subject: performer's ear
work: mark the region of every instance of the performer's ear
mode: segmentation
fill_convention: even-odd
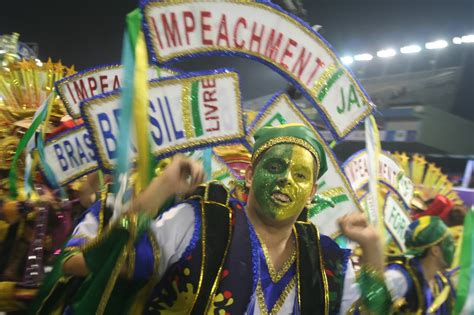
[[[433,256],[438,257],[442,257],[442,252],[440,247],[438,246],[432,246],[429,250]]]
[[[319,185],[315,182],[312,189],[311,195],[313,198],[315,194],[316,194],[318,186]]]
[[[252,183],[253,173],[253,169],[252,165],[249,165],[246,170],[245,177],[246,188],[250,189]]]

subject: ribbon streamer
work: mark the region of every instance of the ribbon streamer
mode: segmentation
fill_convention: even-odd
[[[466,216],[464,222],[463,238],[461,248],[461,250],[459,280],[456,290],[456,300],[453,314],[457,315],[460,314],[471,314],[474,310],[474,299],[472,298],[474,295],[474,249],[473,251],[474,243],[474,207],[471,207]]]
[[[47,105],[53,96],[52,92],[45,100],[39,109],[39,114],[33,119],[32,123],[21,139],[19,143],[13,159],[11,165],[9,173],[9,185],[10,197],[15,200],[18,196],[18,193],[16,183],[18,177],[17,170],[17,163],[22,153],[25,149],[27,147],[28,143],[35,133],[37,129],[46,117],[47,111]]]
[[[385,233],[382,209],[379,205],[379,196],[378,177],[379,179],[378,169],[381,151],[381,147],[379,133],[377,125],[374,116],[370,115],[365,120],[365,139],[368,158],[369,188],[369,193],[368,198],[370,198],[370,202],[368,203],[367,212],[369,222],[378,228],[382,242],[385,245],[384,237]]]

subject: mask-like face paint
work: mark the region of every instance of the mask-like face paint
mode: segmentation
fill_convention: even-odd
[[[283,220],[299,215],[309,198],[311,194],[314,182],[315,168],[314,158],[310,152],[298,145],[286,144],[279,144],[267,150],[263,155],[255,167],[252,183],[255,197],[259,206],[257,211],[262,215],[272,219]]]
[[[455,251],[454,240],[453,236],[450,233],[439,245],[442,251],[444,261],[447,263],[447,267],[451,266],[452,263],[454,258]]]

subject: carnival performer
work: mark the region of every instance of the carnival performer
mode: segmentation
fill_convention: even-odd
[[[249,190],[248,202],[244,204],[231,198],[227,190],[217,182],[200,185],[205,174],[200,163],[177,155],[164,170],[137,198],[129,211],[111,224],[104,232],[84,246],[69,250],[67,255],[59,263],[63,272],[59,281],[46,283],[32,312],[36,314],[47,314],[58,309],[67,314],[120,314],[162,314],[170,312],[177,314],[343,314],[359,299],[368,310],[378,314],[387,314],[391,305],[391,297],[383,279],[383,253],[378,234],[361,214],[346,216],[339,221],[342,233],[360,245],[363,251],[363,262],[357,283],[353,267],[349,261],[350,251],[341,248],[327,236],[320,235],[316,227],[307,220],[307,207],[317,191],[316,180],[328,169],[323,148],[308,128],[302,125],[286,125],[278,127],[265,127],[256,133],[251,165],[246,171],[246,184]],[[189,198],[165,212],[150,224],[156,212],[171,196],[188,193]],[[83,279],[77,290],[63,290],[59,292],[53,289],[67,282],[72,278]]]
[[[397,285],[390,288],[395,301],[395,314],[451,314],[455,295],[455,290],[450,279],[451,273],[446,270],[451,266],[454,256],[454,239],[448,228],[438,216],[424,216],[410,224],[406,234],[405,242],[407,250],[406,255],[390,257],[386,273]]]

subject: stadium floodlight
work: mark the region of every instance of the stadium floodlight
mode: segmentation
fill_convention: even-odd
[[[341,58],[341,61],[344,63],[342,64],[348,65],[352,64],[354,60],[351,56],[345,56]]]
[[[400,49],[400,52],[404,54],[410,54],[417,53],[421,51],[421,47],[417,45],[408,45],[410,46],[405,46]]]
[[[369,61],[373,59],[373,56],[371,54],[367,53],[362,53],[364,54],[359,54],[354,56],[354,60],[359,61]]]
[[[462,39],[463,43],[474,43],[474,34],[470,34],[472,35],[468,35],[462,36]]]
[[[396,51],[393,49],[390,48],[388,49],[381,50],[377,52],[377,56],[380,58],[385,58],[392,57],[396,55]]]
[[[454,44],[458,45],[463,43],[463,41],[461,37],[454,37],[452,40],[453,44]]]
[[[430,49],[428,50],[435,49],[441,49],[447,47],[448,45],[447,41],[443,40],[438,40],[431,42],[427,42],[425,45],[426,49]]]

